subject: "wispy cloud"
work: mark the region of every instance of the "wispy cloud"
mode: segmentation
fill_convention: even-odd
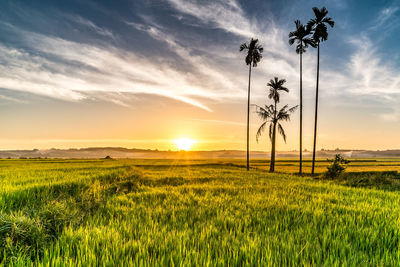
[[[175,8],[181,12],[195,17],[210,26],[214,26],[227,31],[244,37],[251,38],[257,33],[257,29],[253,26],[257,23],[251,23],[246,17],[242,9],[235,0],[217,1],[208,1],[198,2],[191,0],[168,0],[169,3]]]
[[[232,39],[223,42],[210,42],[207,47],[200,46],[197,39],[188,38],[175,29],[170,29],[151,17],[142,16],[142,24],[135,21],[125,21],[132,29],[146,34],[155,40],[159,46],[167,47],[173,53],[174,61],[167,55],[159,57],[145,57],[139,52],[132,52],[112,45],[106,46],[89,44],[31,32],[9,25],[23,44],[22,48],[15,48],[5,45],[0,45],[0,70],[3,74],[0,78],[0,87],[34,93],[71,101],[79,101],[93,99],[107,100],[120,105],[127,105],[132,94],[140,93],[160,95],[171,98],[211,111],[207,103],[222,101],[237,101],[246,98],[246,68],[243,61],[244,55],[239,53],[238,45],[252,37],[258,37],[265,49],[264,57],[253,78],[254,89],[252,95],[254,100],[264,100],[266,81],[274,76],[285,77],[292,92],[289,96],[290,101],[297,102],[298,74],[298,58],[294,51],[287,43],[287,34],[290,30],[284,25],[276,25],[272,19],[260,21],[245,12],[237,0],[221,1],[166,0],[179,14],[179,20],[192,26],[213,31],[222,30],[232,35]],[[358,37],[348,38],[348,44],[354,51],[343,65],[334,69],[327,67],[325,53],[322,58],[321,85],[325,93],[332,96],[367,95],[384,95],[389,98],[399,93],[400,84],[400,71],[390,60],[382,58],[372,39],[363,34]],[[311,50],[304,56],[304,89],[309,93],[314,90],[315,81],[315,53]],[[80,16],[71,16],[72,20],[106,38],[115,39],[115,34],[110,30]],[[377,25],[383,25],[399,11],[395,8],[383,9],[377,19]],[[123,95],[130,92],[130,96]]]
[[[265,96],[265,85],[270,77],[277,76],[285,76],[289,82],[288,85],[292,88],[297,88],[297,58],[294,53],[287,44],[287,35],[288,29],[276,25],[273,20],[267,18],[263,21],[259,21],[245,12],[237,1],[233,0],[225,1],[215,1],[207,2],[175,0],[168,0],[172,7],[187,16],[191,16],[197,19],[208,29],[219,29],[231,34],[235,39],[234,46],[227,43],[221,44],[214,44],[215,56],[211,57],[214,61],[218,61],[218,56],[223,55],[232,58],[228,64],[228,70],[235,75],[231,75],[226,71],[222,74],[221,80],[229,81],[230,78],[236,84],[235,88],[238,95],[245,99],[245,72],[238,66],[233,71],[231,65],[239,66],[243,64],[244,55],[239,53],[238,48],[241,43],[254,37],[259,39],[264,48],[264,58],[257,68],[264,76],[253,76],[255,86],[260,85],[257,90],[253,90],[253,95],[256,100]],[[238,75],[237,70],[243,71]]]
[[[4,100],[17,103],[26,103],[26,101],[13,97],[9,96],[3,95],[0,94],[0,100]]]
[[[115,37],[113,33],[109,30],[98,26],[91,21],[80,16],[75,15],[73,16],[69,16],[72,21],[80,24],[85,26],[100,35],[114,39]]]
[[[19,90],[66,100],[77,101],[86,99],[88,92],[142,93],[166,96],[211,111],[208,107],[199,102],[192,96],[210,97],[207,92],[198,87],[192,85],[189,80],[178,71],[171,68],[160,62],[152,62],[135,54],[112,47],[103,48],[34,33],[19,30],[20,36],[30,48],[32,52],[22,49],[18,49],[0,45],[0,58],[5,64],[0,65],[0,71],[4,74],[0,79],[0,87],[15,90]]]
[[[352,87],[350,90],[357,94],[377,94],[389,96],[392,94],[400,94],[400,80],[399,71],[393,63],[389,60],[385,60],[381,57],[369,38],[364,37],[356,40],[350,40],[351,43],[357,47],[357,51],[351,56],[349,64],[349,69],[351,72],[351,76],[349,77],[352,81]]]
[[[272,22],[265,23],[257,22],[246,14],[240,7],[239,3],[233,0],[227,1],[214,1],[205,3],[196,1],[168,0],[175,8],[181,12],[197,18],[207,25],[219,28],[236,35],[244,37],[258,37],[265,48],[263,61],[260,65],[261,71],[286,77],[290,85],[296,88],[297,81],[297,58],[287,43],[287,34],[289,30],[283,27],[279,27]],[[332,94],[345,94],[349,93],[365,95],[382,94],[392,94],[399,93],[399,71],[391,61],[387,59],[383,60],[371,40],[363,34],[359,37],[348,38],[348,43],[354,47],[354,53],[349,56],[349,61],[340,69],[328,69],[324,66],[322,73],[324,87]],[[381,26],[398,11],[399,7],[390,7],[382,10],[377,20],[377,27]],[[304,78],[306,87],[313,87],[315,73],[313,68],[305,68]],[[313,66],[316,60],[306,54],[304,66]]]
[[[194,90],[189,93],[193,96],[204,96],[204,91],[207,91],[207,96],[216,100],[222,97],[227,98],[241,98],[240,94],[241,90],[238,90],[238,84],[242,84],[233,73],[231,73],[222,66],[218,66],[218,58],[230,56],[228,55],[233,52],[217,53],[224,48],[220,47],[216,48],[217,51],[202,50],[203,55],[196,55],[190,46],[186,47],[178,43],[178,38],[172,34],[165,33],[168,30],[159,25],[148,21],[146,25],[142,24],[127,22],[126,23],[141,31],[145,32],[158,41],[165,44],[178,56],[180,61],[184,62],[186,65],[190,65],[194,71],[193,73],[181,73],[189,79],[191,83],[202,90],[196,91]]]
[[[374,25],[370,27],[370,30],[375,30],[384,28],[388,29],[394,27],[392,26],[397,26],[398,22],[398,18],[396,18],[396,15],[400,9],[397,5],[393,4],[393,5],[384,8],[380,10],[378,15],[375,20],[373,24]]]

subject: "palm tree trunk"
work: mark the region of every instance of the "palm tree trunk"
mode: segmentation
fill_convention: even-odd
[[[275,98],[274,101],[274,113],[273,126],[272,143],[271,154],[270,171],[271,173],[274,172],[275,166],[275,157],[276,139],[276,129],[277,119],[276,121],[277,115],[277,102]]]
[[[315,112],[314,131],[313,153],[312,164],[312,175],[314,175],[315,164],[316,148],[316,143],[317,127],[317,123],[318,105],[318,98],[319,80],[319,65],[320,49],[320,45],[318,41],[317,54],[317,70],[316,89],[316,97]]]
[[[299,143],[300,147],[299,164],[299,175],[302,175],[302,124],[303,112],[303,108],[302,89],[302,52],[301,50],[300,53],[300,138]],[[301,49],[302,50],[302,46]]]
[[[250,104],[250,92],[251,74],[251,64],[249,64],[249,73],[248,90],[248,98],[247,115],[247,171],[249,171],[249,122]]]
[[[273,127],[272,142],[271,155],[270,168],[269,172],[274,172],[275,166],[275,155],[276,139],[276,123],[274,123]]]

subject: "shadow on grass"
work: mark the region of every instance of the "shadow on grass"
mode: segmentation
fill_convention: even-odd
[[[388,191],[400,191],[400,174],[396,171],[367,171],[365,172],[348,172],[341,174],[337,179],[330,179],[334,182],[343,185],[358,188],[370,188]],[[322,174],[315,178],[330,180],[324,178]]]

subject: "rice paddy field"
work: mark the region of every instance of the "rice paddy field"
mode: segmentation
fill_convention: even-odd
[[[278,161],[275,174],[267,173],[268,162],[259,160],[251,162],[252,168],[248,173],[244,167],[245,162],[241,160],[89,160],[36,159],[21,160],[3,159],[0,163],[0,265],[20,266],[238,266],[395,266],[400,264],[400,196],[400,159],[363,159],[352,161],[347,170],[347,174],[336,180],[326,180],[321,177],[296,176],[297,162],[288,159]],[[317,172],[324,172],[328,162],[320,160],[318,164]],[[310,162],[306,162],[305,171],[309,171]]]

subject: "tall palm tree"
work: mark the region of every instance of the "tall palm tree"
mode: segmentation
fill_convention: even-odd
[[[303,114],[302,81],[302,54],[306,52],[306,48],[310,45],[314,48],[316,45],[312,38],[307,37],[311,34],[311,28],[304,25],[298,20],[294,22],[296,26],[296,30],[289,33],[289,44],[292,45],[296,42],[296,53],[300,55],[300,124],[299,133],[300,131],[299,137],[300,141],[299,143],[300,149],[299,147],[300,152],[299,163],[299,174],[302,175],[302,123]]]
[[[269,92],[268,97],[274,101],[274,104],[268,105],[264,108],[257,106],[257,113],[263,121],[257,132],[256,138],[257,142],[262,133],[269,122],[269,136],[272,144],[271,147],[271,153],[270,172],[274,172],[275,164],[276,138],[276,129],[281,135],[286,143],[286,135],[284,130],[280,122],[290,120],[290,113],[294,112],[297,106],[288,109],[288,105],[286,105],[278,111],[277,108],[277,104],[280,100],[280,91],[290,92],[287,88],[283,86],[286,81],[283,79],[279,80],[276,76],[273,80],[272,78],[267,85],[271,88]]]
[[[316,145],[317,125],[318,103],[319,78],[320,42],[326,41],[328,38],[327,24],[331,27],[334,27],[334,22],[330,17],[326,17],[328,11],[324,6],[320,9],[314,6],[313,10],[316,18],[310,20],[307,25],[313,32],[312,38],[316,44],[317,48],[317,67],[316,90],[316,97],[315,110],[314,133],[313,147],[312,170],[312,174],[314,174],[315,163]]]
[[[260,62],[262,57],[263,48],[262,46],[258,44],[258,39],[254,39],[252,38],[249,44],[245,43],[243,43],[240,47],[240,51],[246,50],[247,54],[245,58],[246,65],[249,65],[249,70],[248,91],[248,96],[247,117],[247,170],[249,170],[249,124],[250,102],[250,92],[251,74],[251,70],[252,66],[256,67],[259,62]]]

